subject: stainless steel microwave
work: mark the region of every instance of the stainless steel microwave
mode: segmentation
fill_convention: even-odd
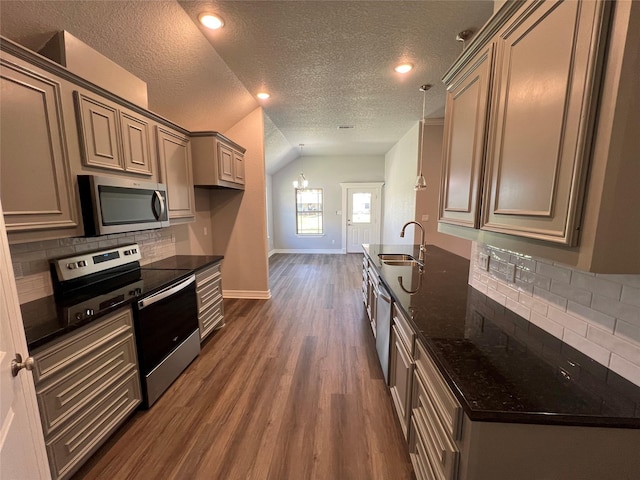
[[[91,175],[78,175],[78,181],[85,236],[93,236],[160,228],[169,226],[167,210],[167,193],[165,184],[146,182],[128,179]]]

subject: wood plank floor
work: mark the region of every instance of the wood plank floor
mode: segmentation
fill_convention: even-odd
[[[363,304],[361,292],[361,255],[310,255],[276,254],[270,258],[271,300],[224,300],[226,326],[205,342],[201,354],[150,410],[136,412],[118,432],[104,445],[73,478],[78,479],[340,479],[415,479],[406,447],[376,355],[375,344]]]

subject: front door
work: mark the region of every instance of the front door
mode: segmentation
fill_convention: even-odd
[[[370,244],[379,243],[379,189],[368,187],[349,187],[347,191],[347,253],[362,253],[362,244]]]
[[[11,362],[17,353],[21,354],[24,360],[28,355],[26,341],[19,304],[2,211],[0,204],[0,479],[50,479],[42,430],[39,417],[32,375],[30,371],[23,369],[14,377],[11,372]]]

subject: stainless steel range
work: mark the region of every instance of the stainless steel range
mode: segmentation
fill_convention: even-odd
[[[55,294],[58,305],[64,310],[64,316],[69,324],[84,324],[101,315],[127,303],[131,303],[133,308],[137,351],[144,397],[142,404],[148,408],[155,402],[200,352],[200,343],[198,327],[195,276],[187,270],[142,270],[140,266],[141,254],[137,243],[54,260],[50,261]]]

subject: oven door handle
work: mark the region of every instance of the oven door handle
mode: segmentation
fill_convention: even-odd
[[[191,284],[195,281],[195,275],[193,274],[185,280],[173,286],[144,298],[144,299],[138,301],[138,309],[141,310],[176,293],[182,290]]]

